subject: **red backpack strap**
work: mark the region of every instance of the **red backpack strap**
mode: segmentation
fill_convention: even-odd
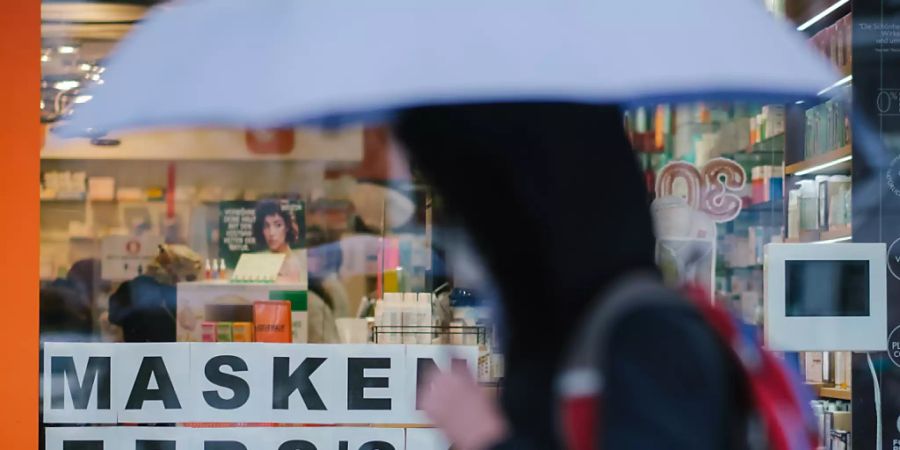
[[[694,303],[706,321],[726,345],[739,367],[745,375],[754,409],[763,424],[769,448],[773,450],[809,450],[817,448],[819,443],[817,428],[809,407],[809,402],[799,381],[785,365],[782,361],[760,346],[755,330],[745,326],[726,310],[713,304],[704,290],[695,286],[686,286],[684,292]]]

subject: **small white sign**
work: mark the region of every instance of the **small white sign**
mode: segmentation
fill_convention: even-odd
[[[148,266],[159,253],[159,246],[165,243],[161,236],[146,235],[141,237],[125,236],[109,236],[102,239],[101,244],[101,278],[110,281],[124,281],[132,279],[145,272]]]

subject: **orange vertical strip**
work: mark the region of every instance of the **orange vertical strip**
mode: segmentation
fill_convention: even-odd
[[[0,114],[0,150],[2,154],[2,174],[0,180],[0,203],[4,211],[0,226],[3,242],[0,263],[3,324],[0,329],[0,397],[3,406],[0,410],[2,448],[31,450],[38,447],[38,425],[39,235],[39,154],[41,135],[39,103],[40,65],[40,0],[17,0],[0,2],[0,46],[4,69],[0,73],[0,85],[4,86]]]

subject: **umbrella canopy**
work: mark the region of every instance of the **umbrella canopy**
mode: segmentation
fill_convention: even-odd
[[[606,0],[382,0],[375,2],[352,0],[189,0],[158,8],[113,54],[103,85],[95,89],[93,100],[79,107],[64,134],[171,125],[261,127],[306,124],[328,125],[382,119],[399,108],[427,105],[517,101],[556,101],[622,103],[735,98],[786,101],[813,95],[839,78],[794,29],[768,14],[759,2],[748,0]]]

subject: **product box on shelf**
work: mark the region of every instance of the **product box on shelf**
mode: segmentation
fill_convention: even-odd
[[[214,339],[218,341],[222,338],[245,340],[253,338],[254,306],[260,302],[280,302],[285,305],[289,327],[287,331],[289,338],[280,342],[307,342],[308,332],[306,325],[307,304],[306,299],[307,287],[303,284],[259,283],[233,283],[223,280],[189,282],[177,283],[177,295],[176,340],[180,342],[209,342]]]

